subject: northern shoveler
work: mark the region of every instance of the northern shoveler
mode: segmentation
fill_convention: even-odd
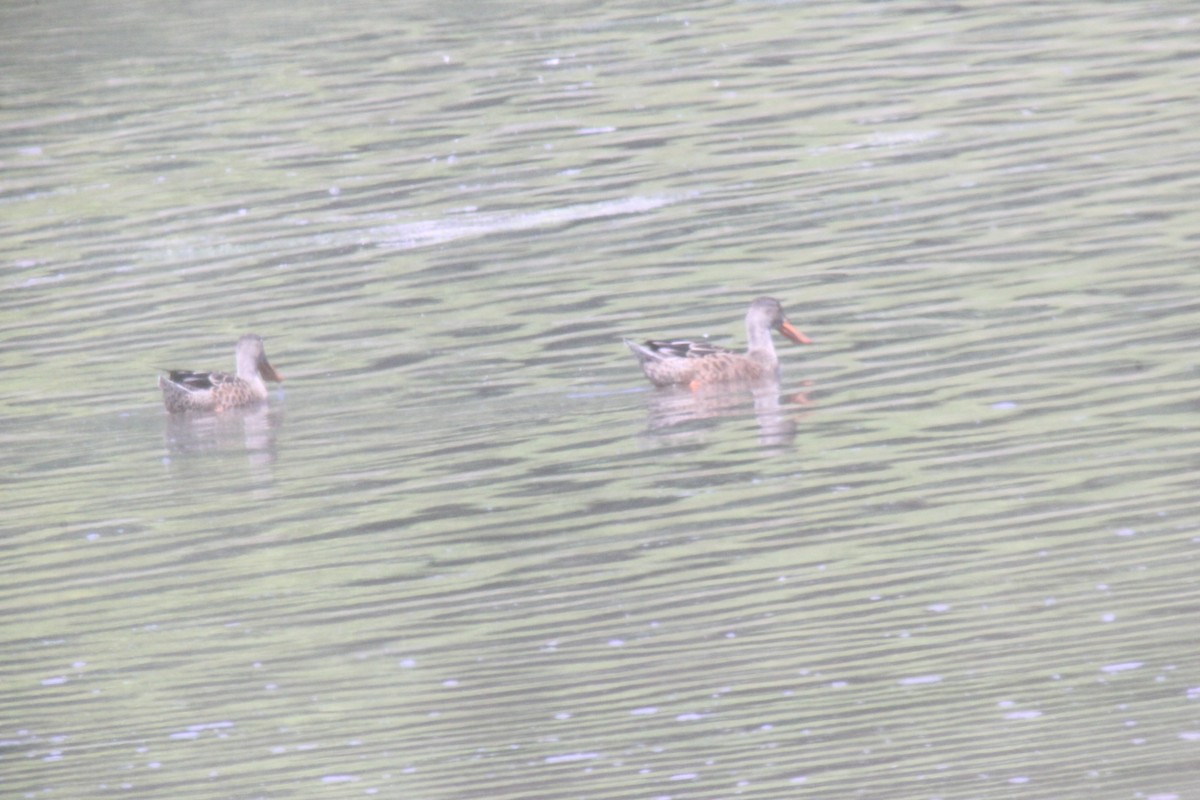
[[[652,340],[641,344],[625,339],[625,343],[640,363],[644,374],[657,386],[682,385],[694,389],[707,384],[733,382],[751,383],[768,379],[777,379],[779,375],[779,362],[770,332],[773,328],[795,343],[807,344],[812,342],[786,319],[781,304],[773,298],[761,297],[752,302],[746,315],[746,327],[749,344],[746,353],[737,353],[708,343],[684,340]]]
[[[245,334],[239,339],[236,350],[236,374],[221,372],[195,372],[187,370],[168,370],[168,375],[159,377],[158,385],[162,391],[164,404],[168,412],[205,411],[221,412],[227,409],[250,405],[266,400],[268,394],[264,379],[280,383],[284,379],[267,360],[262,339],[254,334]]]

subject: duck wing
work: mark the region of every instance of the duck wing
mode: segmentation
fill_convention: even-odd
[[[646,348],[661,358],[672,358],[695,359],[730,353],[728,349],[702,341],[686,340],[651,340],[644,343]]]
[[[236,376],[223,372],[200,372],[188,370],[169,370],[168,379],[172,382],[192,391],[210,390],[220,385],[229,384],[237,380]]]

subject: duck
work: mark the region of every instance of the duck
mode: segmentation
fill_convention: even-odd
[[[230,409],[253,405],[266,401],[268,394],[265,381],[282,382],[283,376],[273,368],[267,359],[262,337],[249,333],[240,337],[236,347],[236,374],[217,371],[201,372],[186,370],[164,370],[168,374],[159,376],[158,385],[162,392],[165,409],[172,414],[193,411],[221,412]]]
[[[751,303],[745,317],[748,345],[746,352],[738,353],[703,341],[681,340],[650,340],[640,344],[625,338],[624,343],[638,360],[646,377],[657,387],[682,386],[695,390],[707,385],[727,383],[753,383],[779,379],[779,362],[771,334],[772,328],[796,344],[812,344],[811,340],[789,322],[779,301],[770,297],[759,297]]]

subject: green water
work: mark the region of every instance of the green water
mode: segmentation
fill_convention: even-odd
[[[49,2],[0,9],[0,553],[0,785],[11,797],[812,798],[1190,798],[1200,786],[1200,664],[1194,634],[1200,525],[1196,496],[1197,165],[1196,26],[1192,6],[711,3],[699,6],[291,4],[285,11],[215,1],[176,9]],[[703,335],[738,348],[748,301],[775,295],[814,346],[781,345],[780,392],[706,397],[653,391],[620,339]],[[257,331],[286,380],[262,411],[180,421],[164,414],[154,381],[158,367],[231,368],[234,341]]]

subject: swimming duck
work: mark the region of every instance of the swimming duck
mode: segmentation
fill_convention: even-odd
[[[239,339],[236,350],[236,374],[221,372],[196,372],[188,370],[168,370],[168,375],[159,377],[158,386],[162,390],[164,403],[168,412],[205,411],[219,412],[229,409],[251,405],[266,400],[268,394],[264,379],[282,383],[283,377],[268,363],[262,339],[254,334],[246,334]]]
[[[775,329],[794,343],[808,344],[812,342],[786,319],[781,304],[773,298],[761,297],[751,303],[745,318],[749,345],[746,353],[738,353],[704,342],[684,340],[652,340],[641,344],[625,339],[625,343],[640,363],[644,373],[657,387],[680,385],[695,389],[708,384],[736,382],[752,383],[768,379],[779,379],[779,364],[770,329]]]

